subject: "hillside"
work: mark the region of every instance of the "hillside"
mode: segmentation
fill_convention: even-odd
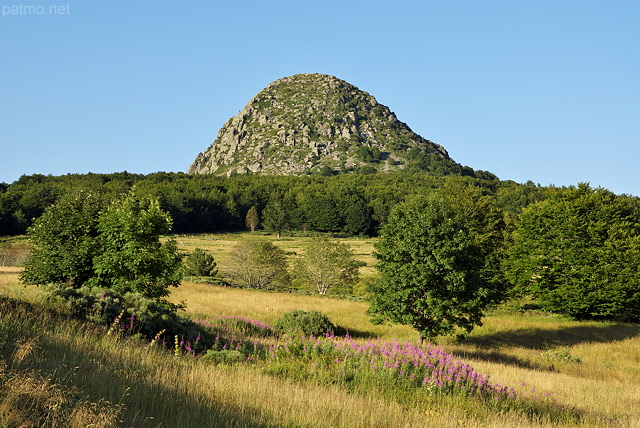
[[[252,98],[238,115],[229,119],[219,131],[216,139],[206,151],[199,154],[188,170],[190,174],[230,175],[236,173],[261,173],[283,175],[319,172],[323,173],[361,171],[367,172],[400,170],[409,167],[424,170],[445,170],[449,172],[459,172],[460,166],[452,160],[444,148],[416,134],[387,107],[378,103],[373,96],[344,81],[332,76],[320,74],[299,74],[274,81]]]

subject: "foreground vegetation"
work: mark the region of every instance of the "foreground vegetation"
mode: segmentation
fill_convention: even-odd
[[[332,360],[295,358],[282,350],[283,339],[252,333],[243,338],[280,349],[280,358],[255,363],[202,361],[172,347],[168,351],[136,338],[107,334],[108,328],[80,322],[43,304],[41,288],[19,284],[17,268],[2,268],[0,294],[21,301],[1,299],[0,357],[3,361],[0,413],[5,426],[19,426],[29,421],[39,426],[150,426],[592,426],[637,426],[640,421],[637,405],[640,394],[640,327],[636,325],[573,321],[539,312],[519,313],[506,306],[495,312],[463,342],[439,338],[445,355],[452,354],[494,383],[512,388],[525,399],[519,407],[497,407],[457,394],[403,393],[403,387],[376,387],[366,380],[359,384],[340,382],[338,378],[312,376],[312,365],[323,361],[326,366],[323,376],[331,375]],[[362,302],[287,293],[273,293],[185,282],[170,295],[172,302],[185,301],[188,316],[214,324],[221,316],[238,317],[270,324],[293,309],[319,310],[329,315],[332,321],[350,331],[358,347],[379,340],[384,343],[416,338],[416,332],[405,326],[372,326],[365,314],[367,305]],[[530,405],[534,397],[548,403]]]

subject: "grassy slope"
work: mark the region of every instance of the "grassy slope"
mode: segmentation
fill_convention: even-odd
[[[462,403],[435,405],[425,411],[409,410],[375,396],[365,397],[349,394],[337,387],[293,383],[264,375],[256,368],[244,367],[204,366],[193,361],[177,360],[132,341],[125,343],[104,336],[94,329],[49,316],[44,312],[16,314],[2,308],[1,358],[7,365],[2,373],[3,386],[0,416],[5,424],[13,417],[19,418],[10,399],[18,383],[33,385],[30,397],[37,402],[37,389],[56,392],[81,413],[80,418],[104,421],[103,426],[114,420],[115,404],[123,405],[119,415],[125,426],[156,426],[159,420],[167,426],[399,426],[536,426],[535,422],[521,416],[495,414],[488,419]],[[496,311],[462,344],[442,340],[446,349],[460,355],[481,373],[490,374],[495,382],[539,395],[550,393],[560,404],[572,406],[592,416],[587,425],[640,427],[640,326],[606,323],[580,323],[546,315],[526,316]],[[268,293],[195,284],[187,281],[171,295],[175,301],[186,300],[188,313],[202,316],[239,315],[272,322],[285,312],[295,309],[319,309],[330,315],[333,321],[364,337],[415,339],[415,332],[405,327],[372,326],[367,320],[365,303],[300,295]],[[187,249],[198,247],[210,249],[224,268],[224,251],[232,246],[235,236],[210,237],[180,237],[181,246]],[[15,271],[4,269],[0,276],[0,294],[36,299],[34,289],[20,285]],[[371,241],[356,241],[358,255],[370,264]],[[299,251],[300,239],[276,241],[289,251]],[[65,421],[74,420],[70,409]],[[70,393],[74,387],[81,393]]]

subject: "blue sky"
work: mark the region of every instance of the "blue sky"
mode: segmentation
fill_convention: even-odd
[[[11,183],[23,174],[44,174],[185,171],[198,153],[210,146],[222,124],[271,81],[294,74],[318,72],[333,75],[366,90],[419,134],[444,146],[454,160],[469,167],[490,171],[502,179],[560,185],[588,182],[621,193],[640,195],[640,2],[619,0],[391,1],[210,1],[114,0],[90,1],[0,0],[0,182]]]

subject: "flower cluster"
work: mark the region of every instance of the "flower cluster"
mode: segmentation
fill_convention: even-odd
[[[495,399],[516,398],[516,392],[511,388],[491,383],[488,377],[476,372],[471,366],[458,360],[451,354],[446,353],[441,347],[429,345],[423,348],[417,347],[408,341],[404,343],[373,341],[358,343],[348,337],[343,339],[328,336],[324,338],[315,338],[311,336],[290,343],[272,346],[267,353],[267,358],[276,361],[295,360],[304,361],[310,369],[309,376],[314,378],[314,371],[325,373],[332,372],[351,382],[371,383],[373,378],[389,383],[425,388],[436,393],[458,394],[480,396],[490,396]]]

